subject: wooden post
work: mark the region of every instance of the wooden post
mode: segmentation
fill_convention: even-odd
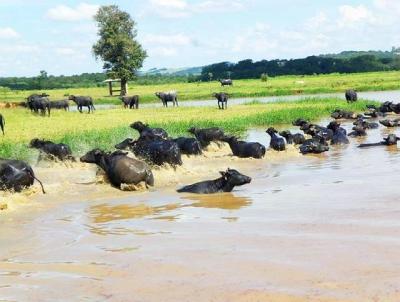
[[[109,92],[110,96],[113,96],[112,83],[110,80],[109,85]]]

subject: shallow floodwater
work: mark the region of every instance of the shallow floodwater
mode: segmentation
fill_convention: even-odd
[[[358,143],[379,141],[390,132],[382,128],[369,131],[369,137],[351,140],[351,145],[331,148],[325,155],[303,156],[293,147],[282,153],[269,151],[263,160],[236,159],[230,156],[228,147],[214,147],[202,157],[184,158],[184,166],[176,170],[165,168],[155,171],[156,188],[148,192],[121,192],[104,183],[92,165],[75,164],[71,166],[41,164],[36,170],[46,185],[48,195],[42,196],[37,188],[25,193],[2,198],[9,203],[9,209],[1,214],[0,243],[1,247],[0,270],[0,301],[259,301],[400,301],[400,201],[397,189],[400,169],[400,153],[397,147],[379,147],[362,150],[355,148]],[[196,181],[218,177],[218,172],[228,167],[235,168],[254,179],[250,185],[236,188],[232,193],[203,196],[175,193],[176,187]],[[269,143],[263,130],[254,129],[248,132],[248,140]]]

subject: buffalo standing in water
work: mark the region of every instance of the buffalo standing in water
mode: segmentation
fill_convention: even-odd
[[[349,89],[350,90],[346,90],[345,95],[346,101],[349,103],[356,102],[358,98],[357,93],[355,90]]]
[[[21,191],[25,188],[32,186],[35,180],[37,180],[41,186],[43,194],[45,192],[41,181],[36,178],[31,166],[24,162],[19,160],[0,159],[0,190],[13,190],[17,192]]]
[[[111,153],[107,153],[99,149],[94,149],[81,157],[80,162],[93,163],[102,168],[105,172],[112,185],[120,189],[121,184],[132,184],[136,185],[142,181],[146,183],[146,186],[154,186],[154,178],[151,170],[147,164],[141,161],[128,157],[126,152],[118,151]]]
[[[200,194],[211,194],[221,192],[231,192],[235,186],[239,186],[251,183],[251,178],[238,172],[237,170],[231,169],[228,168],[226,172],[220,172],[221,176],[220,178],[214,180],[206,181],[201,182],[186,186],[182,188],[177,190],[177,192],[182,193],[182,192]]]

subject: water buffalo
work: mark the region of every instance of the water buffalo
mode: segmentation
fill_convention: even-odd
[[[221,79],[217,80],[221,83],[221,86],[233,86],[233,81],[230,79]]]
[[[228,94],[221,92],[223,93],[213,93],[213,96],[217,99],[218,103],[218,108],[224,110],[222,109],[227,109]]]
[[[400,126],[400,119],[391,120],[387,119],[385,120],[380,120],[379,123],[384,126],[389,128],[396,127]]]
[[[178,108],[178,103],[177,92],[175,91],[172,91],[168,92],[156,92],[155,94],[162,102],[164,107],[168,107],[168,102],[172,102],[174,107],[176,105]]]
[[[362,115],[352,112],[340,109],[337,109],[332,112],[331,117],[335,119],[357,119],[361,117],[362,117]]]
[[[231,192],[235,186],[239,186],[251,183],[251,178],[238,172],[237,170],[231,169],[228,168],[226,172],[220,172],[221,176],[220,178],[214,180],[206,181],[201,182],[186,186],[181,188],[176,191],[180,193],[187,192],[185,193],[206,194],[210,194],[222,192]]]
[[[331,140],[331,144],[334,145],[339,145],[348,144],[350,143],[347,137],[347,133],[345,129],[339,126],[341,125],[335,121],[329,124],[328,127],[330,129],[333,131],[333,135]]]
[[[317,136],[314,137],[310,139],[308,139],[301,145],[299,150],[303,155],[306,154],[319,154],[324,152],[329,151],[329,147],[324,138]]]
[[[151,138],[149,139],[158,138],[166,139],[168,138],[168,134],[164,129],[160,128],[152,128],[145,124],[140,121],[138,121],[131,124],[130,127],[138,131],[140,135],[140,138]]]
[[[345,95],[346,101],[349,103],[356,102],[358,98],[357,93],[355,90],[349,89],[350,90],[346,90]]]
[[[135,96],[121,96],[120,98],[123,104],[125,109],[129,107],[129,109],[138,109],[139,107],[139,96],[137,95],[133,95]]]
[[[102,168],[105,172],[112,185],[120,189],[122,184],[133,184],[135,185],[143,181],[148,186],[154,186],[154,178],[151,170],[147,164],[141,161],[128,157],[126,152],[116,151],[112,153],[107,153],[99,149],[94,149],[80,158],[80,162],[93,163]]]
[[[5,132],[4,130],[5,128],[5,120],[2,114],[0,114],[0,124],[1,130],[4,136]]]
[[[279,151],[283,151],[286,149],[285,142],[283,138],[277,136],[277,135],[275,134],[279,132],[275,129],[271,127],[266,130],[266,131],[270,136],[271,137],[270,146],[273,150]]]
[[[201,144],[198,140],[194,138],[179,137],[171,140],[178,144],[178,146],[182,154],[191,155],[198,155],[202,154]]]
[[[182,165],[181,153],[178,144],[170,140],[156,139],[141,138],[136,141],[132,139],[126,139],[122,142],[116,145],[115,144],[115,148],[123,150],[129,148],[135,155],[144,159],[148,161],[153,164],[160,166],[167,163],[173,166]]]
[[[310,123],[306,120],[301,118],[294,120],[292,123],[293,126],[297,126],[301,127],[303,125],[307,123]]]
[[[361,126],[366,129],[375,129],[379,128],[379,124],[377,123],[372,122],[368,122],[361,118],[359,119],[352,124],[356,126],[358,125]]]
[[[88,113],[92,112],[96,109],[95,108],[93,104],[93,99],[89,96],[78,96],[70,95],[68,99],[71,100],[76,103],[77,107],[79,112],[82,113],[82,107],[84,106],[88,108]]]
[[[38,181],[42,189],[42,191],[45,195],[45,192],[41,181],[36,178],[31,166],[24,162],[19,160],[0,159],[0,190],[13,190],[17,192],[21,191],[25,188],[29,187],[34,184],[34,180]]]
[[[300,133],[293,134],[288,130],[284,131],[282,131],[278,134],[281,136],[285,138],[287,144],[292,144],[299,145],[304,143],[305,139],[304,135]]]
[[[32,112],[39,113],[39,112],[43,115],[45,115],[47,110],[49,117],[50,115],[51,107],[50,100],[46,97],[41,96],[37,95],[32,95],[28,97],[27,102],[28,107]]]
[[[348,134],[348,136],[356,137],[365,136],[367,135],[366,131],[367,127],[366,129],[363,125],[357,125],[352,128],[353,131]]]
[[[56,158],[62,161],[65,160],[74,160],[73,155],[72,157],[72,152],[69,146],[61,143],[57,144],[50,141],[47,141],[35,138],[35,139],[31,140],[29,147],[37,149],[51,157]]]
[[[193,127],[188,130],[189,133],[193,134],[200,143],[202,147],[203,148],[207,147],[212,141],[224,141],[225,137],[225,135],[222,129],[216,127],[210,128],[201,129]]]
[[[65,99],[67,100],[51,101],[50,103],[50,107],[53,109],[64,109],[65,111],[69,111],[69,100]]]
[[[236,137],[232,136],[231,137],[227,137],[225,141],[228,143],[231,149],[234,156],[237,156],[241,158],[254,158],[259,159],[265,156],[266,150],[265,146],[257,142],[251,142],[239,141]]]
[[[395,134],[389,134],[388,137],[384,138],[383,141],[382,141],[378,143],[373,143],[361,144],[357,147],[362,148],[376,146],[386,146],[397,145],[397,141],[400,140],[399,136],[398,138]]]

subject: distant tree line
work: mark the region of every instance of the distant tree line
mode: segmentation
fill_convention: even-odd
[[[362,55],[360,56],[345,58],[337,58],[318,56],[311,56],[303,59],[281,60],[265,60],[254,62],[250,59],[241,61],[235,64],[228,62],[222,62],[204,67],[201,74],[197,79],[203,81],[210,81],[210,73],[213,79],[221,79],[225,78],[240,79],[249,79],[260,78],[263,73],[269,76],[294,75],[307,75],[318,74],[341,73],[353,73],[379,71],[400,70],[400,56],[396,55],[389,57],[380,58],[374,55]]]

